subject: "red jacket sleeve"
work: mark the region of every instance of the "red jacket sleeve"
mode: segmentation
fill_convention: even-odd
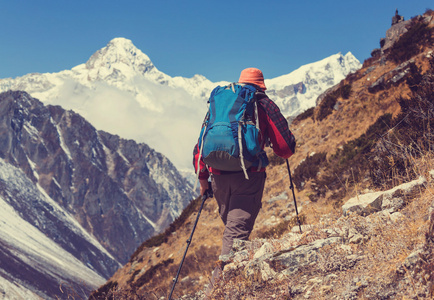
[[[203,158],[200,158],[199,165],[199,174],[198,178],[201,179],[207,180],[209,177],[209,172],[205,164],[202,159]],[[196,175],[198,172],[198,167],[199,153],[200,151],[199,146],[200,145],[196,144],[193,151],[193,163]]]
[[[295,151],[296,142],[295,138],[289,129],[287,120],[282,114],[278,106],[263,93],[257,93],[258,104],[258,111],[260,126],[266,138],[268,137],[272,145],[273,150],[275,154],[285,159],[290,157]]]

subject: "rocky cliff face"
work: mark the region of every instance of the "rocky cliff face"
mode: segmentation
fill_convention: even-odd
[[[88,265],[103,277],[108,277],[119,267],[119,263],[125,263],[138,246],[146,239],[163,229],[175,219],[192,198],[191,187],[177,171],[167,158],[145,145],[97,130],[81,116],[71,111],[67,111],[58,106],[46,106],[26,93],[20,91],[0,93],[0,157],[5,163],[22,171],[26,178],[26,186],[40,191],[54,202],[50,207],[31,195],[23,196],[19,189],[15,190],[8,188],[8,178],[3,178],[0,190],[2,197],[19,213],[21,217],[79,260]],[[60,215],[68,215],[91,236],[99,248],[75,233],[76,228],[58,220]],[[53,204],[60,211],[53,211]]]

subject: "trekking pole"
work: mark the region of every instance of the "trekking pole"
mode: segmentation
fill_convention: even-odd
[[[213,192],[211,187],[211,183],[209,181],[209,186],[202,197],[202,202],[198,212],[196,220],[193,226],[193,228],[190,236],[188,240],[186,241],[187,243],[186,249],[178,269],[176,276],[173,280],[173,284],[168,300],[171,300],[172,295],[179,277],[181,269],[183,264],[189,247],[197,224],[202,210],[206,199],[209,197],[213,197]]]
[[[291,174],[289,164],[288,159],[286,159],[286,162],[289,175],[290,181],[290,188],[292,191],[294,202],[296,214],[297,220],[299,227],[300,233],[302,233],[301,224],[298,213],[297,205],[296,200],[293,183]]]

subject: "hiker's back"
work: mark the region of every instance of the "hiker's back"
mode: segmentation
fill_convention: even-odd
[[[224,171],[237,171],[244,170],[256,164],[260,161],[259,156],[262,151],[259,138],[259,125],[257,104],[255,97],[256,89],[253,85],[232,84],[222,87],[218,87],[213,90],[209,99],[209,111],[204,123],[199,140],[199,144],[204,162],[209,166],[216,169]]]

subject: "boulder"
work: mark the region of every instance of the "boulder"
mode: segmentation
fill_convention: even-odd
[[[418,188],[423,188],[427,181],[422,175],[419,179],[397,186],[392,189],[385,191],[372,192],[354,197],[350,199],[342,206],[343,212],[345,216],[352,212],[356,213],[363,216],[366,216],[379,211],[386,210],[386,209],[394,212],[402,208],[406,204],[401,197],[409,194]]]
[[[282,251],[276,256],[270,259],[272,261],[284,267],[285,269],[282,273],[289,275],[297,271],[300,267],[308,265],[317,262],[319,257],[319,250],[324,247],[328,245],[339,243],[341,242],[341,237],[331,237],[325,239],[317,240],[307,245],[303,245],[295,248],[288,249],[288,252]]]

